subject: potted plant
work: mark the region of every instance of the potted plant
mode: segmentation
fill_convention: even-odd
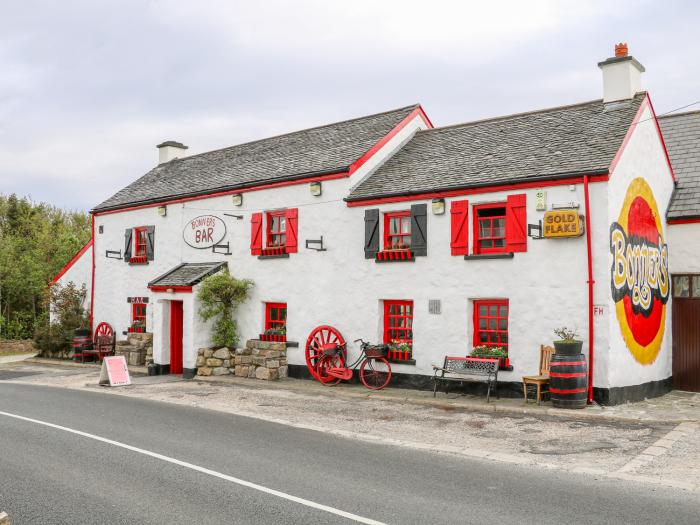
[[[473,348],[472,352],[470,353],[470,357],[491,358],[497,358],[499,361],[499,367],[502,368],[510,366],[508,354],[506,350],[502,347],[490,347],[486,345],[480,345]]]
[[[140,333],[145,332],[145,325],[144,323],[139,321],[134,321],[128,331],[134,333]]]
[[[556,353],[562,355],[577,355],[582,353],[583,340],[577,339],[578,335],[575,329],[569,329],[566,327],[562,327],[554,330],[555,335],[560,339],[553,342]]]
[[[412,355],[412,347],[410,343],[402,341],[397,340],[393,340],[389,345],[390,352],[389,357],[392,359],[404,361],[410,360]]]

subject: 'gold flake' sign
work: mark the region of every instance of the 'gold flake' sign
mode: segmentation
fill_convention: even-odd
[[[563,209],[561,210],[555,210],[546,212],[544,216],[543,227],[543,237],[548,238],[576,237],[583,235],[583,228],[582,221],[576,209]]]

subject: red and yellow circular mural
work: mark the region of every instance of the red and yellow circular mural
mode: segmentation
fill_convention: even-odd
[[[629,350],[637,362],[645,365],[652,364],[657,358],[664,335],[667,303],[670,291],[668,264],[668,250],[665,242],[660,214],[651,188],[643,178],[636,178],[629,185],[618,220],[612,223],[610,230],[610,248],[613,258],[611,273],[611,289],[621,333]]]

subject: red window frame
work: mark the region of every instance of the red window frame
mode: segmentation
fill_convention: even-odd
[[[474,205],[474,221],[473,250],[474,254],[501,253],[507,252],[506,228],[507,216],[507,204],[505,203],[494,203],[478,205]],[[500,209],[504,210],[502,214],[479,217],[482,211]],[[495,220],[501,220],[502,227],[494,226]],[[502,246],[494,246],[498,241],[502,241]],[[492,246],[483,246],[482,244],[490,243]],[[486,227],[482,231],[482,225]]]
[[[138,322],[142,324],[142,328],[137,328],[139,329],[132,328],[132,332],[133,331],[145,332],[146,328],[146,321],[147,303],[132,303],[132,326]]]
[[[413,340],[413,330],[412,325],[413,321],[414,307],[412,300],[385,300],[384,303],[383,335],[385,344],[396,343],[406,343],[412,346]]]
[[[134,257],[147,257],[147,241],[148,227],[135,227],[134,230]]]
[[[384,251],[405,250],[411,249],[411,214],[410,210],[387,212],[384,215]],[[397,221],[398,228],[395,233],[391,233],[391,226],[393,221]],[[394,241],[398,241],[395,247]],[[403,220],[408,217],[408,221]]]
[[[502,347],[507,353],[509,348],[508,337],[508,329],[509,303],[508,299],[483,299],[473,301],[473,321],[474,327],[473,346]]]
[[[287,303],[277,303],[269,302],[265,304],[265,330],[277,330],[286,328],[287,314]]]
[[[271,248],[282,248],[286,246],[287,238],[287,210],[279,210],[277,211],[271,211],[266,213],[266,247]],[[273,229],[274,219],[277,219],[277,227]]]

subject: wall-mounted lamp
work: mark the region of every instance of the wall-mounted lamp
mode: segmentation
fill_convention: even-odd
[[[162,217],[165,217],[167,214],[167,206],[163,205],[165,206],[159,206],[157,209],[158,215]]]
[[[232,195],[232,199],[233,205],[237,206],[241,206],[243,202],[243,196],[241,193],[237,193]]]
[[[322,185],[323,184],[319,181],[310,183],[309,189],[310,187],[310,192],[312,196],[320,196],[322,193]]]
[[[441,215],[445,213],[445,199],[441,198],[437,198],[432,200],[432,213],[435,215]]]

